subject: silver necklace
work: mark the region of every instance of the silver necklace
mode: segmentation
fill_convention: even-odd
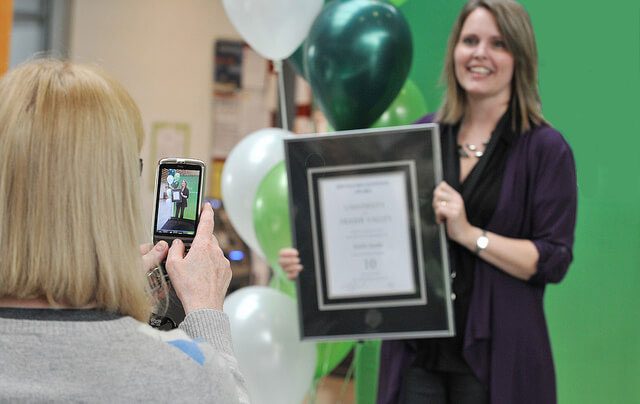
[[[459,156],[463,158],[467,158],[471,156],[478,158],[482,157],[484,153],[484,149],[485,151],[488,144],[488,141],[482,143],[483,148],[480,151],[480,146],[475,144],[465,143],[464,146],[459,144],[457,146]],[[470,152],[469,154],[467,150]]]

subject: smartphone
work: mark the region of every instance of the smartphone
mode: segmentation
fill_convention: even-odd
[[[188,250],[196,232],[201,209],[206,170],[204,162],[199,160],[182,158],[165,158],[158,162],[155,185],[155,203],[153,233],[153,244],[165,239],[170,244],[176,238],[181,239]]]
[[[199,160],[182,158],[167,158],[159,161],[157,167],[155,185],[155,203],[153,223],[153,244],[163,240],[170,244],[177,238],[181,239],[185,245],[185,250],[188,251],[195,236],[200,216],[206,172],[205,163]],[[167,285],[168,305],[163,309],[161,314],[153,313],[148,321],[151,326],[162,329],[173,329],[184,319],[185,315],[182,305],[172,287],[163,262],[156,268],[146,273],[152,292]]]

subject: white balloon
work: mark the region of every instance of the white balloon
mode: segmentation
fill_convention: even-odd
[[[167,181],[170,186],[173,183],[174,179],[175,178],[171,175],[168,175],[167,177]]]
[[[267,58],[273,60],[283,60],[291,55],[306,37],[313,22],[322,8],[324,0],[223,0],[223,4],[228,17],[240,34],[255,51]]]
[[[253,207],[257,189],[264,177],[273,167],[284,159],[283,139],[293,135],[292,133],[278,128],[266,128],[257,131],[247,136],[232,149],[224,165],[221,178],[221,188],[224,207],[233,226],[239,235],[251,249],[263,257],[265,256],[257,240],[253,224]]]
[[[312,382],[315,371],[316,359],[316,348],[314,342],[300,342],[296,303],[292,298],[274,289],[262,286],[252,286],[239,289],[228,296],[225,301],[224,311],[229,316],[234,349],[240,369],[245,377],[253,404],[297,404],[301,403]]]

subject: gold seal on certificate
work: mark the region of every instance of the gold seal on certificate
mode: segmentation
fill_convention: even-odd
[[[436,224],[430,206],[431,194],[441,175],[438,127],[431,124],[382,129],[355,131],[300,137],[284,140],[290,191],[290,208],[294,242],[305,268],[298,280],[298,300],[300,308],[302,335],[304,339],[368,338],[402,338],[448,336],[453,334],[453,319],[451,306],[448,262],[443,227]],[[376,321],[369,320],[375,311]]]

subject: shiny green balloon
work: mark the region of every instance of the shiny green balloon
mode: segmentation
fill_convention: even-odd
[[[331,124],[337,130],[367,128],[383,113],[399,92],[409,73],[412,57],[412,43],[410,29],[402,14],[391,4],[376,0],[334,0],[326,4],[312,26],[305,42],[304,61],[307,77],[315,98]]]
[[[404,85],[396,98],[387,109],[372,126],[376,128],[386,127],[411,124],[427,113],[428,109],[427,105],[422,94],[416,85],[408,78]]]
[[[270,286],[287,294],[292,297],[296,298],[295,284],[287,279],[282,269],[277,263],[279,249],[292,246],[290,231],[288,203],[288,186],[285,166],[283,162],[273,167],[263,179],[257,189],[253,209],[253,221],[257,239],[269,263],[275,271],[275,275],[270,282]],[[332,371],[346,356],[355,344],[352,340],[343,342],[334,342],[320,343],[316,344],[317,356],[315,379],[323,377]]]
[[[353,341],[343,341],[339,342],[331,342],[317,343],[316,346],[317,355],[316,370],[314,378],[316,380],[327,375],[335,369],[345,358],[353,348],[356,343]]]
[[[307,76],[305,71],[304,62],[304,50],[305,42],[303,42],[290,57],[285,60],[291,65],[293,69],[298,75],[307,80]],[[404,4],[407,0],[386,0],[388,2],[396,7],[399,7]],[[325,0],[324,3],[325,5],[334,0]]]
[[[405,3],[407,1],[405,0],[388,0],[390,3],[397,7],[399,7]]]
[[[375,403],[377,395],[377,386],[380,363],[381,340],[367,340],[357,344],[354,354],[355,370],[355,397],[357,403]]]
[[[292,67],[295,72],[306,80],[307,80],[307,76],[305,71],[304,62],[304,49],[306,38],[303,42],[290,57],[285,60],[292,66]],[[334,0],[324,0],[324,6],[329,2]],[[398,1],[404,1],[400,0]]]
[[[259,185],[256,191],[253,208],[253,224],[257,240],[266,256],[267,261],[274,270],[277,276],[287,280],[282,268],[278,264],[278,254],[280,249],[292,246],[290,227],[288,201],[288,185],[285,164],[282,162],[277,164],[268,172]]]

